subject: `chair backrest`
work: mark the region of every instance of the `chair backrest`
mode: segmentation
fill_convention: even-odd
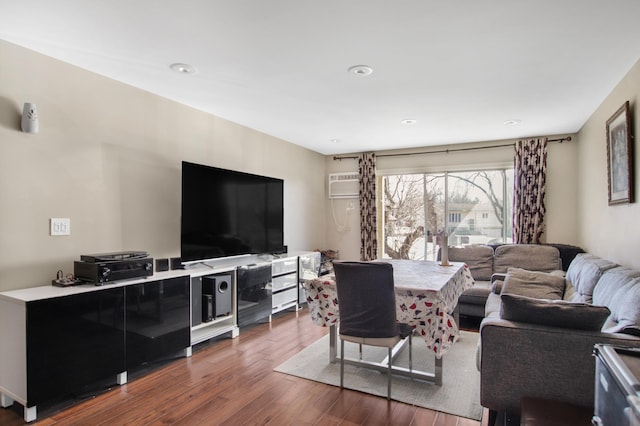
[[[358,337],[374,338],[393,337],[398,335],[398,326],[396,320],[395,296],[392,265],[384,262],[348,262],[334,262],[334,268],[338,298],[338,303],[340,318],[340,334]]]

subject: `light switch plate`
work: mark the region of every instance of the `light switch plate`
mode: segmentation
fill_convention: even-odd
[[[70,218],[50,218],[50,236],[70,235]]]

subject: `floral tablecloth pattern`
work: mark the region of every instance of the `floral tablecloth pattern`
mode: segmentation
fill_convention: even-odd
[[[319,326],[328,326],[337,325],[339,320],[339,312],[338,307],[337,292],[335,284],[335,277],[332,273],[317,278],[305,281],[304,285],[307,295],[307,302],[313,323]]]
[[[435,262],[402,260],[383,260],[392,264],[394,268],[394,278],[398,321],[412,325],[418,334],[423,337],[428,347],[432,349],[436,357],[440,358],[451,348],[459,336],[459,330],[452,314],[460,295],[474,284],[469,267],[462,263],[454,263],[450,266],[442,266]],[[330,274],[303,282],[307,293],[307,301],[313,323],[320,326],[330,326],[339,324],[338,300],[334,274]]]

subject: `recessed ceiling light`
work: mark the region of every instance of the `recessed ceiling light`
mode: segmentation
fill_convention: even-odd
[[[173,71],[184,74],[192,74],[196,73],[196,68],[191,65],[183,63],[174,63],[170,65],[170,67]]]
[[[352,74],[359,76],[368,76],[372,74],[373,70],[370,66],[364,65],[356,65],[349,68],[348,67],[348,71]]]
[[[413,119],[403,119],[402,121],[401,119],[401,124],[410,125],[416,124],[417,120]]]
[[[341,142],[337,139],[331,139],[330,142],[333,143],[338,143]]]
[[[513,126],[517,125],[521,123],[521,120],[517,119],[511,119],[504,121],[504,123],[502,124],[509,126]]]

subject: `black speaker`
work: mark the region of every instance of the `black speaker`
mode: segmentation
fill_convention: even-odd
[[[213,306],[213,295],[202,293],[202,322],[208,322],[212,321],[214,317]]]
[[[156,265],[156,272],[168,271],[169,269],[169,260],[166,258],[155,259]]]
[[[172,257],[171,259],[170,257],[170,262],[171,270],[182,269],[184,269],[182,263],[181,258],[179,257]]]
[[[232,310],[232,294],[231,275],[214,275],[202,277],[202,293],[212,295],[213,299],[213,313],[214,317],[225,316],[230,314]]]

